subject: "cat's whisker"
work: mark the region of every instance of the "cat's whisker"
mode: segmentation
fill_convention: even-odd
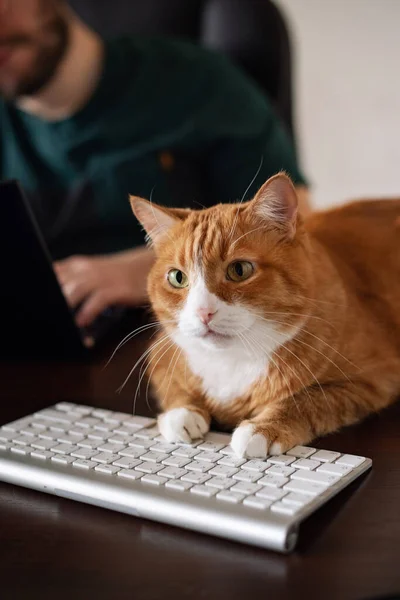
[[[157,349],[153,356],[151,356],[150,360],[143,361],[142,367],[145,366],[142,374],[140,375],[134,398],[134,412],[135,410],[136,402],[140,391],[140,387],[147,370],[152,362],[156,357],[165,347],[165,346],[169,344],[170,340],[169,335],[167,340],[163,340],[161,347]],[[151,412],[151,408],[148,402],[147,395],[148,387],[146,387],[146,404]],[[156,345],[151,349],[153,350]]]
[[[123,389],[129,380],[135,370],[142,360],[144,360],[151,351],[153,347],[153,344],[152,346],[144,351],[135,364],[122,384],[116,391],[117,393],[121,393]],[[163,338],[156,343],[156,344],[160,342]],[[168,333],[165,337],[165,339],[168,335]]]
[[[167,374],[171,366],[172,366],[171,374],[169,380],[168,386],[164,397],[167,401],[169,389],[171,384],[172,378],[181,354],[182,353],[182,349],[178,346],[177,346],[171,359],[171,362],[167,372]],[[178,353],[175,363],[173,363],[175,356]]]
[[[228,237],[229,241],[231,239],[234,233],[237,224],[240,208],[247,193],[260,173],[263,164],[263,160],[264,158],[262,154],[259,166],[253,178],[243,194],[238,206],[232,227]]]
[[[145,368],[139,379],[138,385],[137,385],[134,398],[133,407],[133,414],[135,414],[137,398],[139,393],[140,389],[141,382],[146,372],[146,371],[154,357],[151,357],[147,363],[148,354],[143,362],[141,367],[145,366]],[[165,348],[165,344],[168,344],[169,340],[169,336],[167,336],[167,339],[163,338],[154,344],[150,347],[150,351],[152,351],[159,345],[161,345],[161,350]],[[151,412],[151,408],[148,403],[147,406]],[[159,350],[157,350],[156,353],[157,354]]]
[[[263,350],[268,358],[274,365],[283,378],[290,393],[294,403],[297,409],[300,413],[297,403],[293,394],[293,391],[286,378],[286,377],[272,357],[273,352],[269,354],[264,347],[254,338],[252,338],[255,344],[256,342],[262,351]],[[286,361],[284,361],[280,356],[279,359],[286,367],[299,381],[302,387],[306,392],[310,399],[311,402],[312,400],[309,393],[304,383],[297,373],[288,365]]]
[[[134,330],[125,336],[119,343],[111,355],[107,362],[103,368],[103,370],[107,368],[113,359],[120,348],[127,343],[137,335],[143,331],[151,328],[160,326],[159,322],[150,324],[146,324]]]
[[[304,317],[308,320],[309,319],[314,319],[320,321],[322,321],[326,323],[332,327],[335,328],[335,327],[332,323],[325,319],[324,318],[309,314],[310,313],[297,313],[286,311],[288,312],[280,311],[264,311],[263,314],[278,315],[288,317],[295,316]],[[273,321],[266,319],[265,319],[264,320],[271,322]]]
[[[324,340],[318,336],[314,334],[304,327],[301,327],[299,333],[303,332],[308,335],[314,338],[325,345],[353,367],[359,371],[359,367],[342,354],[336,349]],[[274,320],[274,323],[287,326],[291,324],[281,321]],[[269,323],[271,323],[271,321],[267,319],[262,319]],[[334,365],[340,370],[340,368],[333,362]],[[296,336],[293,340],[298,338]],[[312,348],[316,350],[314,347],[310,346]],[[306,342],[301,342],[304,343]]]
[[[122,347],[137,335],[152,328],[159,327],[163,326],[170,323],[176,322],[172,320],[164,320],[162,321],[156,321],[152,323],[145,324],[139,327],[128,334],[121,340],[111,355],[109,359],[103,368],[104,371],[113,359],[118,351]],[[157,334],[156,330],[153,335]]]
[[[235,248],[234,247],[241,239],[250,234],[256,232],[260,230],[264,230],[265,228],[264,224],[263,226],[258,227],[251,230],[243,234],[236,239],[231,246],[231,249]]]

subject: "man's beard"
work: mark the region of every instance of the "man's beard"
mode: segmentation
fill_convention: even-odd
[[[14,100],[19,97],[24,96],[31,96],[36,94],[49,83],[54,76],[65,54],[69,44],[69,28],[67,20],[61,16],[57,15],[49,22],[46,25],[40,33],[40,39],[35,39],[23,37],[12,39],[10,43],[16,46],[20,45],[33,46],[36,50],[35,60],[30,73],[16,83],[12,90],[5,92],[0,91],[0,95],[3,93],[8,100]]]

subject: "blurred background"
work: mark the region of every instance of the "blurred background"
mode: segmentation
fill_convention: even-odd
[[[294,67],[296,128],[302,164],[313,185],[313,201],[320,207],[336,204],[354,197],[365,196],[400,195],[400,83],[398,75],[400,54],[400,2],[396,0],[276,0],[276,4],[283,11],[290,29]]]
[[[315,207],[324,208],[358,197],[376,197],[400,195],[400,149],[398,141],[400,125],[400,84],[398,75],[400,6],[400,0],[257,0],[71,0],[71,4],[93,26],[106,35],[125,33],[165,33],[189,38],[227,53],[260,83],[272,97],[286,124],[293,130],[301,164],[312,185],[312,197]],[[279,14],[275,14],[271,5],[277,8]]]

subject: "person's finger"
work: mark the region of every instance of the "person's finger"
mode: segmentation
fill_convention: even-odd
[[[110,306],[112,302],[109,294],[103,291],[98,291],[89,296],[77,314],[76,321],[79,327],[88,327],[104,310]]]
[[[71,308],[76,308],[84,299],[90,295],[93,290],[88,281],[80,281],[73,278],[67,280],[61,284],[64,295],[68,303]]]

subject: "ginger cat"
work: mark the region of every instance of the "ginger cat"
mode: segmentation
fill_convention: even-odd
[[[298,444],[307,444],[317,437],[334,431],[388,405],[400,391],[400,200],[357,202],[326,212],[316,213],[304,221],[297,213],[297,199],[294,187],[286,175],[278,174],[266,182],[251,202],[217,206],[197,211],[164,208],[135,197],[131,198],[132,208],[153,243],[157,258],[148,280],[149,297],[162,329],[150,355],[149,373],[163,413],[159,417],[160,431],[169,442],[188,441],[201,437],[208,431],[211,418],[234,429],[231,446],[240,457],[260,457],[281,453]]]

